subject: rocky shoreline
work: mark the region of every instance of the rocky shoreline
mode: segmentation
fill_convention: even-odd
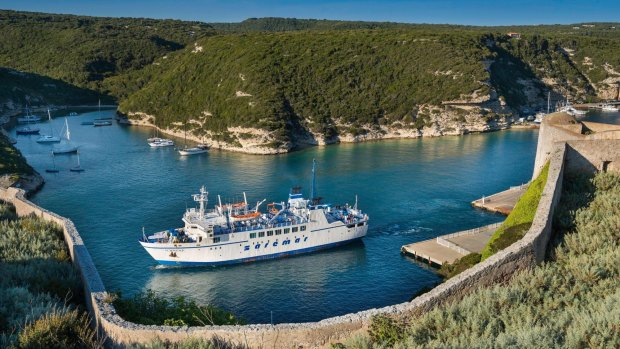
[[[248,154],[259,155],[270,155],[283,154],[313,146],[322,146],[340,143],[355,143],[395,139],[405,139],[426,138],[448,136],[460,136],[472,133],[484,133],[504,130],[512,128],[536,128],[536,125],[514,126],[512,117],[506,116],[483,122],[480,116],[474,114],[458,122],[444,120],[447,118],[440,116],[434,117],[431,124],[420,129],[403,127],[399,128],[387,126],[364,129],[364,133],[358,135],[344,134],[327,139],[318,134],[307,132],[296,135],[289,144],[278,147],[270,147],[269,143],[273,141],[267,131],[258,129],[238,127],[228,128],[228,132],[234,136],[236,144],[217,140],[213,138],[214,134],[210,132],[203,136],[198,136],[189,132],[186,136],[189,141],[206,145],[211,148]],[[175,129],[158,127],[154,124],[155,116],[140,112],[136,112],[126,115],[117,111],[117,120],[120,124],[155,128],[160,134],[182,139],[186,137],[181,125],[175,125]],[[190,123],[198,121],[190,120]]]

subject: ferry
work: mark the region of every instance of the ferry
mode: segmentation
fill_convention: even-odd
[[[357,207],[357,197],[354,205],[334,206],[330,204],[321,204],[319,199],[304,199],[300,187],[291,188],[287,202],[273,203],[267,205],[266,213],[258,210],[265,201],[257,202],[253,208],[248,205],[245,193],[243,202],[228,204],[222,204],[220,195],[214,209],[207,210],[208,200],[208,193],[203,185],[199,193],[192,196],[198,204],[198,208],[188,208],[183,216],[184,227],[161,231],[148,236],[144,233],[139,241],[142,246],[159,264],[171,266],[200,266],[233,264],[278,258],[337,247],[363,238],[367,233],[369,217]],[[310,197],[314,197],[314,178],[316,165],[313,163],[313,185]]]

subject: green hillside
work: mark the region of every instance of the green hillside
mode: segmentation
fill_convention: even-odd
[[[141,111],[157,116],[157,124],[164,127],[188,117],[204,121],[204,129],[220,131],[232,126],[256,127],[271,130],[291,128],[296,125],[306,125],[311,131],[329,134],[336,133],[336,123],[351,130],[366,124],[390,123],[406,119],[411,123],[419,114],[415,107],[421,104],[438,104],[481,89],[483,94],[488,92],[483,82],[488,77],[480,58],[491,55],[478,36],[465,33],[459,36],[449,36],[423,32],[359,30],[355,31],[233,34],[210,37],[198,42],[201,52],[192,47],[161,61],[162,74],[143,89],[121,102],[120,110],[124,112]],[[286,135],[283,131],[279,140],[286,141]],[[209,112],[212,116],[204,116],[203,112]]]
[[[345,138],[368,137],[381,138],[384,133],[404,132],[414,137],[432,129],[431,135],[499,128],[494,123],[510,122],[504,117],[545,106],[547,91],[553,91],[553,100],[591,101],[616,97],[616,85],[620,78],[620,25],[609,23],[564,25],[487,27],[295,19],[291,18],[254,18],[238,23],[208,23],[132,18],[107,18],[6,11],[0,12],[0,68],[9,69],[0,71],[0,103],[6,109],[31,104],[70,104],[99,99],[120,104],[120,112],[166,129],[179,131],[189,121],[189,131],[196,137],[220,141],[243,150],[248,139],[269,147],[288,150],[303,143],[330,142]],[[507,31],[519,31],[522,39],[508,39]],[[144,119],[145,113],[155,118]]]

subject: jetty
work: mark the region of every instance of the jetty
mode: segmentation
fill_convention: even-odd
[[[510,214],[519,199],[528,188],[529,184],[523,184],[519,186],[514,186],[504,191],[488,196],[483,196],[482,198],[472,201],[472,206],[482,209],[506,215]]]
[[[503,222],[499,222],[485,226],[440,236],[435,238],[402,246],[401,252],[416,259],[426,262],[430,265],[440,266],[445,263],[451,263],[460,258],[471,253],[480,253],[486,245],[495,231],[496,231]]]

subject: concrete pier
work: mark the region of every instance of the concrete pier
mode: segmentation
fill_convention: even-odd
[[[523,185],[512,187],[504,191],[488,196],[479,199],[472,202],[472,206],[494,212],[500,213],[505,215],[509,215],[519,199],[528,188],[528,184],[523,184]]]
[[[432,239],[406,245],[401,247],[401,252],[405,254],[424,261],[431,265],[441,266],[444,263],[451,263],[460,258],[468,254],[475,252],[479,253],[486,245],[492,235],[501,224],[501,222],[485,226],[455,233],[445,235]]]

